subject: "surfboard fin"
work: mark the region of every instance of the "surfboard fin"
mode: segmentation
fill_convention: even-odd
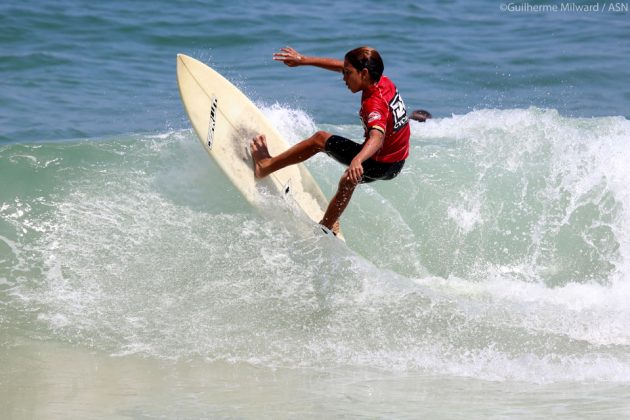
[[[291,183],[291,179],[289,179],[285,185],[284,185],[282,190],[285,197],[285,198],[292,192]]]

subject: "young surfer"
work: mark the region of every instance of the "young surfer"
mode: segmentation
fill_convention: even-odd
[[[384,65],[379,53],[371,47],[360,47],[348,52],[343,60],[328,58],[303,56],[293,49],[287,47],[274,54],[274,60],[281,61],[289,67],[308,65],[342,73],[345,84],[352,93],[362,92],[361,107],[359,112],[364,128],[364,140],[362,144],[321,130],[273,158],[269,153],[264,134],[257,135],[251,142],[251,150],[255,165],[255,177],[262,178],[287,166],[304,161],[319,152],[324,152],[339,162],[348,167],[340,179],[337,192],[332,198],[320,224],[334,232],[338,231],[339,218],[345,209],[357,185],[378,180],[391,180],[399,174],[409,153],[409,144],[410,132],[405,105],[395,85],[383,73]]]

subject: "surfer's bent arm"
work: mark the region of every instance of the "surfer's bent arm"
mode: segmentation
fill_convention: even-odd
[[[384,140],[384,133],[378,129],[374,128],[369,131],[369,137],[361,150],[352,161],[346,171],[346,176],[355,184],[361,180],[363,173],[362,163],[374,155],[382,147]]]
[[[280,49],[280,52],[274,53],[273,58],[275,60],[284,62],[287,66],[292,67],[307,65],[318,67],[337,72],[342,72],[344,62],[341,60],[331,58],[319,57],[305,56],[299,53],[295,49],[288,47]]]

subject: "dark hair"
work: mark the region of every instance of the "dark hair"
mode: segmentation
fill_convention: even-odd
[[[370,76],[373,81],[378,82],[383,74],[384,65],[380,55],[376,50],[370,47],[364,46],[352,50],[345,54],[345,59],[359,72],[366,68]]]

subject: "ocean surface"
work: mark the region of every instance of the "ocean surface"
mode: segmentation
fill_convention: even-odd
[[[630,416],[630,55],[629,3],[450,1],[446,2],[322,1],[310,4],[281,1],[28,1],[0,3],[0,418],[51,418],[620,418]],[[291,144],[321,129],[357,139],[363,134],[357,115],[360,97],[347,91],[339,74],[312,68],[289,68],[270,59],[279,48],[290,45],[303,54],[342,57],[346,51],[365,44],[378,48],[409,109],[424,108],[435,117],[426,123],[411,122],[413,150],[397,180],[360,186],[341,221],[347,244],[302,229],[291,209],[270,199],[261,209],[249,206],[200,147],[181,105],[175,77],[176,53],[186,53],[216,68],[255,101]],[[344,168],[324,156],[317,156],[306,164],[329,198]]]

